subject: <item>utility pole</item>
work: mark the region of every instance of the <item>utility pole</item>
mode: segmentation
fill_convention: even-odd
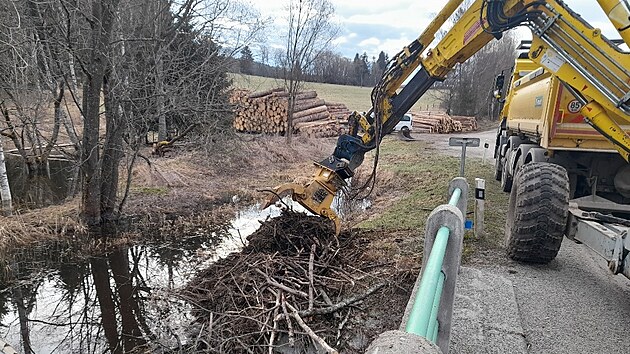
[[[9,185],[5,160],[1,137],[0,139],[0,198],[2,202],[2,210],[4,215],[9,216],[12,214],[12,205],[11,194]]]

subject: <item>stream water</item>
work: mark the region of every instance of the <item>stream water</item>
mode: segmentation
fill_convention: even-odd
[[[0,337],[23,353],[101,353],[116,347],[125,353],[149,340],[153,347],[176,348],[187,340],[193,318],[188,313],[189,305],[178,299],[176,290],[184,285],[199,271],[218,259],[242,248],[246,237],[256,230],[262,220],[279,215],[281,210],[274,206],[262,211],[255,205],[238,213],[229,223],[178,237],[169,237],[167,242],[147,241],[137,245],[118,248],[97,257],[86,258],[78,254],[76,242],[47,244],[14,251],[0,282]]]

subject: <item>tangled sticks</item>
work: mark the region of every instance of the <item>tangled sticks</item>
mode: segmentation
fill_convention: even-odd
[[[358,312],[357,304],[387,284],[364,270],[375,268],[373,264],[367,264],[361,259],[362,251],[367,241],[352,233],[343,233],[337,238],[328,220],[291,211],[285,211],[282,216],[263,222],[260,229],[249,237],[249,244],[241,253],[232,255],[212,265],[197,276],[186,288],[183,295],[194,307],[193,313],[202,326],[196,350],[221,353],[258,353],[279,351],[306,352],[318,347],[330,353],[338,352],[329,345],[340,345],[343,330],[352,312]]]

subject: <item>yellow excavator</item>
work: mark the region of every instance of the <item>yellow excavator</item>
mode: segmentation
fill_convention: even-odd
[[[511,153],[519,143],[524,146],[541,145],[551,127],[545,120],[549,113],[526,118],[528,104],[535,108],[546,106],[547,94],[531,94],[532,103],[513,103],[518,95],[520,102],[526,102],[524,91],[515,89],[520,85],[527,86],[527,81],[538,82],[541,76],[552,77],[556,85],[574,102],[571,109],[582,117],[582,123],[602,137],[603,144],[575,134],[566,136],[561,147],[541,146],[535,160],[526,162],[547,162],[561,151],[602,151],[615,154],[626,166],[630,156],[630,135],[621,127],[630,123],[630,55],[591,26],[560,0],[475,0],[436,45],[430,48],[438,31],[460,6],[464,0],[450,0],[433,20],[421,35],[390,60],[381,80],[374,88],[371,95],[372,108],[364,114],[354,112],[349,118],[349,129],[347,134],[340,136],[333,154],[316,164],[314,176],[307,184],[288,183],[274,188],[275,193],[266,206],[274,203],[278,197],[291,194],[293,199],[312,212],[333,220],[339,233],[340,219],[330,207],[334,197],[347,183],[363,160],[365,153],[378,147],[383,136],[389,133],[416,101],[436,82],[444,80],[449,71],[472,56],[492,40],[501,38],[503,33],[518,26],[530,28],[533,38],[525,59],[528,67],[513,77],[505,99],[497,86],[498,96],[505,101],[503,120],[498,137],[498,176],[505,175],[504,184],[510,184],[525,163]],[[599,4],[617,30],[626,45],[630,45],[630,8],[628,0],[597,0]],[[591,180],[597,178],[588,165],[576,163],[576,168],[587,169],[582,175],[589,180],[595,196],[598,183]],[[630,169],[622,166],[620,174],[605,177],[621,180],[620,185],[629,185]],[[545,262],[556,256],[552,255],[539,258],[520,257],[525,260]],[[627,202],[627,197],[620,197],[620,202]],[[515,250],[520,247],[518,242],[512,245]],[[508,147],[509,139],[517,142]],[[568,154],[565,159],[576,158]]]

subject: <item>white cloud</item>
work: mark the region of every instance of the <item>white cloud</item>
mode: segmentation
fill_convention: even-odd
[[[349,42],[349,38],[346,36],[341,36],[336,38],[330,42],[334,45],[338,45],[345,44]]]
[[[380,45],[381,41],[378,38],[374,37],[370,37],[370,38],[363,40],[358,43],[358,46],[362,48],[367,47],[376,46]]]
[[[355,53],[367,52],[369,57],[376,56],[382,50],[392,56],[398,52],[412,40],[418,36],[447,2],[447,0],[377,0],[330,0],[336,8],[336,19],[342,28],[338,38],[333,42],[338,50],[347,57],[353,57]],[[608,38],[618,38],[619,36],[607,19],[604,13],[593,0],[566,0],[567,5],[595,27],[599,27]],[[278,25],[284,16],[289,0],[251,0],[250,3],[257,8],[263,15],[277,19]],[[282,36],[281,27],[270,34],[270,40]],[[523,37],[529,38],[527,31],[519,30]]]

